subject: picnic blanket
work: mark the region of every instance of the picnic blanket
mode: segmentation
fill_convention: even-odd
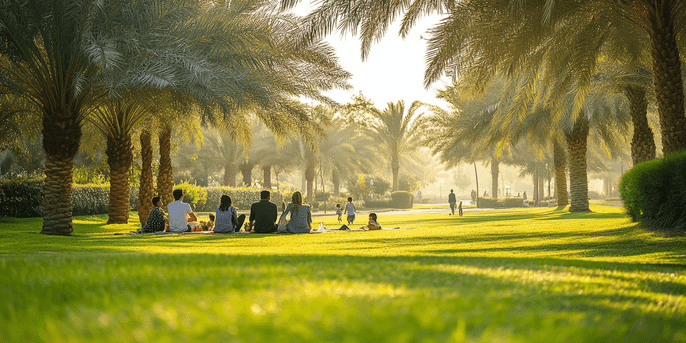
[[[114,233],[114,235],[132,236],[145,235],[199,235],[224,235],[239,234],[243,235],[248,234],[255,234],[272,235],[272,233],[263,233],[249,232],[241,231],[233,233],[216,233],[213,231],[211,231],[179,232],[181,233],[171,232],[142,233],[135,231],[131,231],[127,233]],[[341,230],[338,228],[333,229],[329,229],[323,228],[314,229],[308,233],[298,233],[301,234],[315,234],[336,232],[355,231],[371,231],[357,228],[355,229]],[[406,228],[396,227],[390,228],[382,227],[381,231],[382,230],[389,230],[412,229],[410,228]],[[375,231],[380,231],[378,230],[372,230]]]

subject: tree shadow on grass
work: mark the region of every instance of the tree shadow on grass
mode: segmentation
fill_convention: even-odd
[[[671,341],[685,330],[686,319],[668,308],[660,309],[655,298],[685,295],[686,285],[680,282],[661,282],[659,273],[681,273],[684,266],[650,265],[635,263],[598,262],[547,258],[429,256],[396,256],[374,257],[318,255],[261,255],[257,256],[192,254],[95,255],[74,255],[56,262],[64,274],[46,275],[43,263],[29,263],[19,266],[32,288],[43,296],[38,303],[21,297],[27,289],[2,272],[0,283],[5,285],[5,293],[14,296],[14,307],[40,310],[42,306],[62,316],[65,308],[98,308],[103,306],[100,294],[108,294],[108,301],[128,311],[132,304],[166,302],[177,306],[185,301],[216,300],[226,302],[242,297],[250,299],[246,306],[235,302],[231,315],[238,319],[239,334],[250,335],[258,341],[269,341],[269,335],[277,335],[277,329],[293,340],[368,340],[391,341],[401,332],[407,341],[420,341],[425,337],[448,342],[456,322],[463,320],[467,337],[478,340],[489,330],[500,330],[529,341],[570,341],[563,334],[569,334],[576,341]],[[292,320],[270,322],[270,330],[262,331],[251,310],[256,305],[266,308],[270,301],[283,311],[271,314],[289,319],[302,318],[307,325],[305,330]],[[335,317],[335,321],[307,320],[309,312],[315,313],[320,307],[340,310],[326,315]],[[647,277],[632,273],[605,273],[613,270],[650,272]],[[144,310],[136,315],[156,316],[154,312]],[[163,320],[152,327],[168,329]],[[538,331],[556,336],[536,336]],[[298,313],[285,313],[289,308]],[[8,268],[4,263],[0,270]]]

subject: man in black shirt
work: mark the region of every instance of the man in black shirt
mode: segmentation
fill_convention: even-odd
[[[456,197],[451,188],[449,196],[449,203],[451,211],[451,215],[455,215],[454,214],[456,203]]]
[[[261,201],[252,204],[250,214],[248,226],[248,230],[252,230],[257,233],[273,233],[277,231],[277,226],[275,223],[277,219],[277,207],[274,203],[270,202],[270,191],[261,191]]]

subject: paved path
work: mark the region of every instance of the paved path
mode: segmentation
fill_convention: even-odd
[[[385,209],[369,211],[367,210],[362,211],[358,211],[358,216],[362,214],[366,214],[372,212],[376,213],[379,215],[399,215],[422,214],[446,214],[450,213],[450,208],[423,208],[421,209],[410,209],[406,210],[398,209]],[[325,215],[323,211],[313,212],[313,216],[317,217],[320,216],[324,216],[335,215],[335,211],[328,211]],[[467,208],[463,208],[463,212],[467,212],[488,210],[492,210],[492,208],[478,208],[471,207]]]

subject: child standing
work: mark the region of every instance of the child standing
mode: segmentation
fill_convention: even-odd
[[[339,203],[340,204],[336,204],[336,211],[338,222],[341,223],[342,219],[342,215],[341,204]]]
[[[354,206],[353,201],[352,197],[347,197],[348,202],[345,206],[345,212],[347,215],[347,221],[349,225],[353,225],[355,218],[355,204]]]
[[[460,201],[458,207],[458,212],[459,216],[462,216],[463,215],[462,202],[463,201]]]

